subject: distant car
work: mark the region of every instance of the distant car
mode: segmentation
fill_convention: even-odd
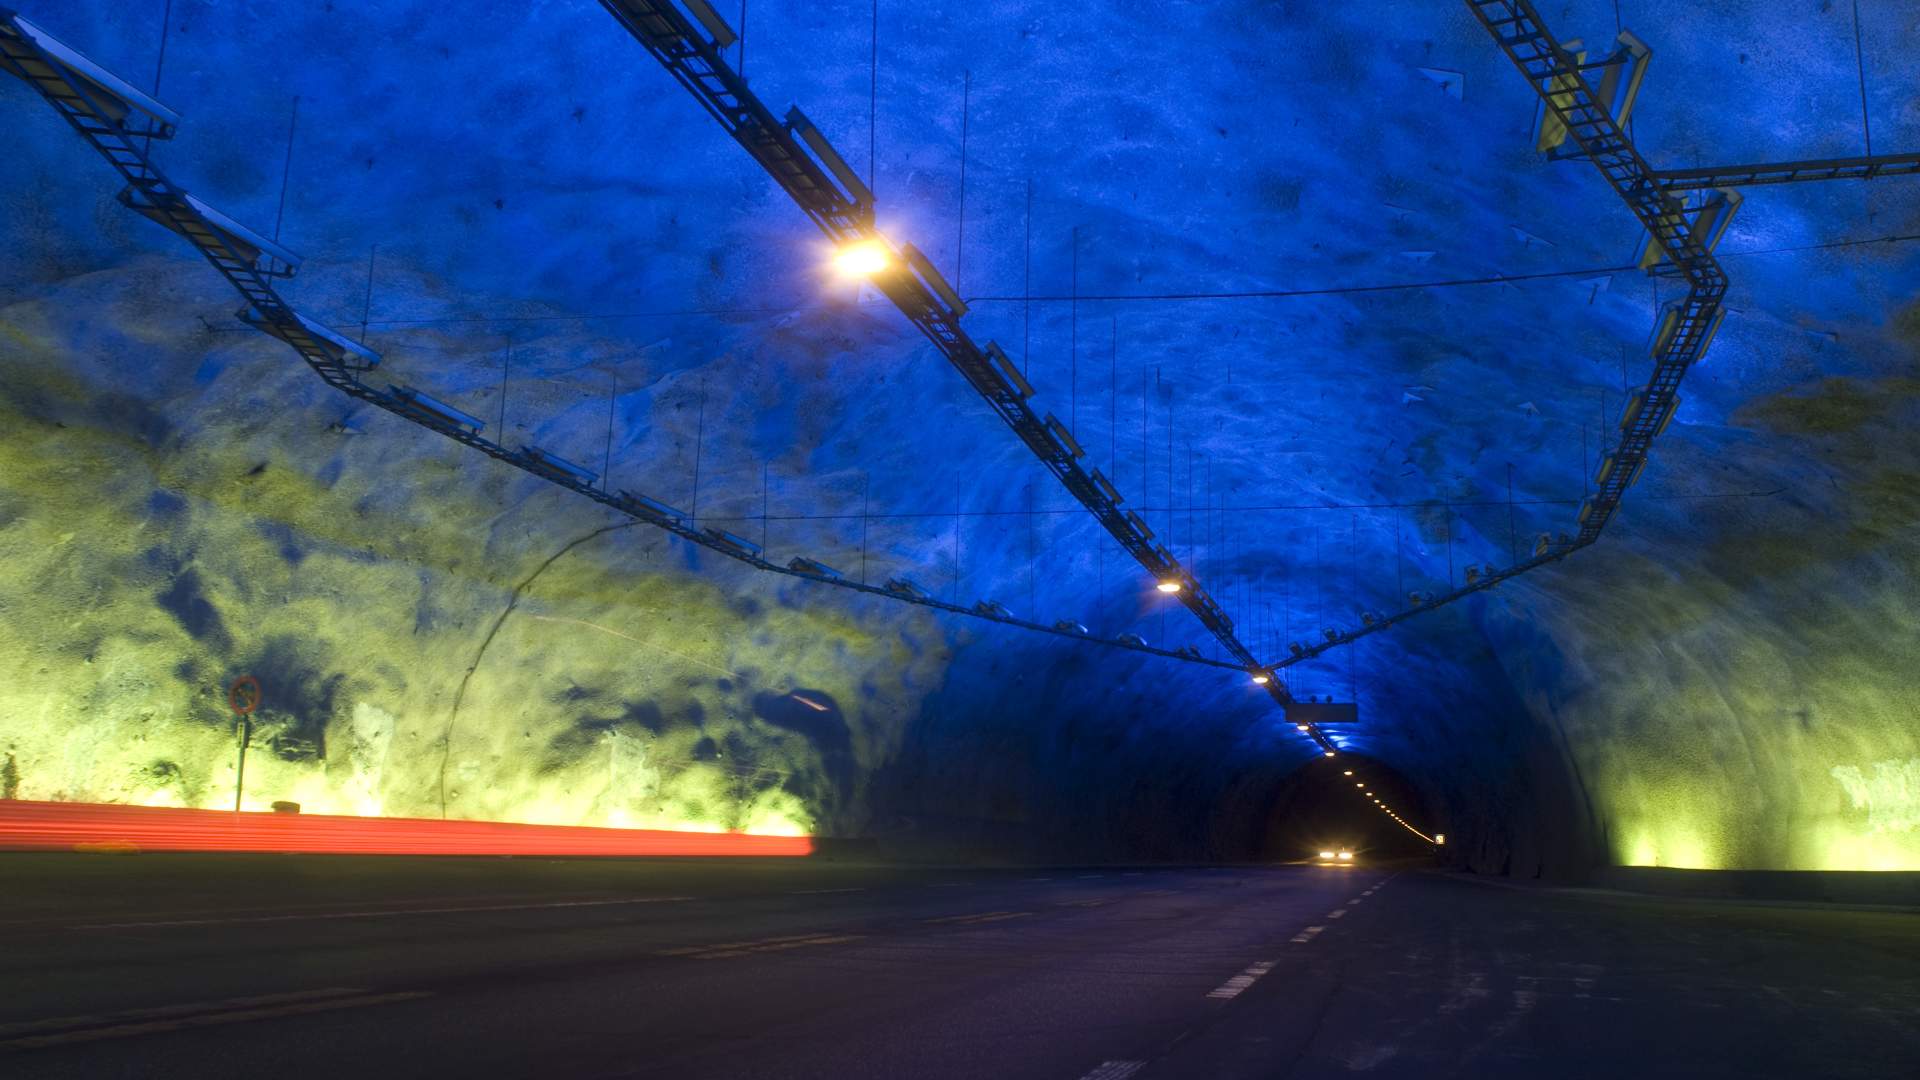
[[[1356,857],[1351,849],[1333,849],[1318,851],[1316,862],[1321,865],[1351,865]]]

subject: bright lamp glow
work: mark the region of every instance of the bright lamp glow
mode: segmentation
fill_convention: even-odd
[[[892,255],[883,244],[876,240],[866,240],[843,245],[835,251],[833,258],[834,268],[842,275],[848,277],[868,277],[886,270],[892,263]]]
[[[1327,750],[1323,752],[1325,757],[1335,757],[1335,751],[1331,750]]]
[[[1163,580],[1158,582],[1156,586],[1157,590],[1163,593],[1171,594],[1180,592],[1182,588],[1182,584],[1178,581],[1174,580]]]
[[[1256,685],[1267,685],[1270,681],[1269,676],[1263,673],[1257,673],[1252,676],[1252,682]]]
[[[1348,851],[1343,851],[1338,853],[1338,858],[1342,860],[1350,860],[1354,857],[1352,852]]]
[[[1331,851],[1322,851],[1318,853],[1320,859],[1331,859],[1335,858],[1335,853]]]
[[[1307,732],[1309,729],[1308,725],[1304,724],[1296,724],[1296,729],[1301,732]]]

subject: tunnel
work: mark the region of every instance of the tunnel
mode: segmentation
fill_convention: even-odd
[[[0,1054],[35,1054],[50,1075],[110,1075],[151,1044],[156,1076],[217,1071],[290,1064],[275,1024],[313,1048],[294,1074],[406,1073],[352,1017],[414,1018],[467,1048],[409,1074],[789,1076],[1903,1075],[1920,1067],[1908,980],[1920,959],[1920,586],[1920,115],[1911,92],[1920,27],[1899,3],[1402,2],[1019,3],[558,0],[539,5],[191,0],[15,0],[0,9],[0,456],[0,864],[17,870],[15,975],[92,956],[0,1015]],[[666,988],[643,1052],[608,1037],[610,1003]],[[901,956],[955,966],[944,997],[910,1009]],[[739,1013],[690,974],[766,967]],[[897,1014],[839,997],[843,969],[899,992]],[[1769,965],[1741,985],[1706,978],[1770,940]],[[1777,1032],[1844,1006],[1848,1019],[1791,1049]],[[219,956],[226,928],[278,960],[257,970]],[[1098,1006],[1119,982],[1110,1026],[1048,1009]],[[508,1038],[505,1017],[550,1018],[548,1034]]]

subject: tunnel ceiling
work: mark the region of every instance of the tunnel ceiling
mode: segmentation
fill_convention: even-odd
[[[111,174],[23,85],[7,81],[0,323],[12,344],[7,527],[13,664],[41,672],[15,689],[8,749],[21,795],[217,803],[224,759],[210,685],[236,666],[270,667],[303,699],[284,713],[283,784],[337,810],[432,813],[451,782],[455,814],[883,831],[940,814],[1025,828],[1047,786],[1115,799],[1161,769],[1189,795],[1241,769],[1287,769],[1315,752],[1242,677],[756,576],[631,529],[599,536],[606,514],[336,396],[233,316],[235,297],[173,237],[117,207]],[[748,13],[744,74],[776,112],[798,102],[862,174],[871,148],[881,229],[924,250],[973,303],[968,329],[1002,343],[1099,466],[1267,656],[1529,552],[1536,534],[1566,532],[1632,385],[1644,380],[1654,311],[1678,286],[1625,270],[1641,230],[1589,164],[1543,162],[1532,146],[1535,97],[1463,5],[879,5],[873,101],[866,5],[756,4]],[[874,580],[904,572],[938,595],[1217,654],[888,304],[827,272],[824,242],[790,201],[597,4],[561,1],[465,17],[424,2],[271,6],[175,0],[159,91],[187,120],[158,158],[200,197],[306,256],[289,296],[309,314],[382,352],[388,372],[632,487],[759,541],[778,562],[800,553]],[[1287,672],[1293,693],[1359,702],[1359,723],[1338,738],[1420,783],[1435,821],[1509,869],[1581,843],[1615,862],[1859,869],[1920,866],[1920,749],[1914,733],[1915,417],[1920,180],[1753,188],[1721,245],[1731,313],[1608,536],[1564,562]],[[1673,167],[1861,154],[1863,98],[1878,152],[1920,149],[1912,13],[1878,3],[1843,3],[1656,5],[1626,1],[1618,17],[1655,50],[1632,134],[1655,164]],[[159,62],[159,6],[97,2],[25,13],[143,86]],[[1544,13],[1560,36],[1611,42],[1617,6],[1581,0]],[[660,761],[734,763],[682,791]],[[969,777],[967,797],[908,792],[938,777]],[[132,751],[147,723],[180,751]]]

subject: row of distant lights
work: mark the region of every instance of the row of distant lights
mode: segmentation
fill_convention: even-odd
[[[1354,787],[1361,790],[1362,794],[1403,828],[1431,844],[1440,845],[1445,844],[1445,834],[1441,833],[1430,837],[1416,829],[1366,787],[1365,782],[1355,781]],[[1349,769],[1344,771],[1343,775],[1350,778],[1354,776],[1354,770]]]
[[[836,250],[833,257],[833,265],[842,276],[858,279],[869,278],[887,270],[893,265],[894,255],[885,244],[873,239],[843,245]],[[1180,580],[1169,578],[1160,580],[1154,586],[1161,593],[1171,595],[1180,593],[1184,586]],[[1251,680],[1255,685],[1264,686],[1272,682],[1272,674],[1267,670],[1256,669],[1251,672]],[[1337,751],[1328,744],[1323,750],[1323,757],[1335,757]],[[1297,724],[1297,730],[1310,735],[1314,734],[1311,725]]]

